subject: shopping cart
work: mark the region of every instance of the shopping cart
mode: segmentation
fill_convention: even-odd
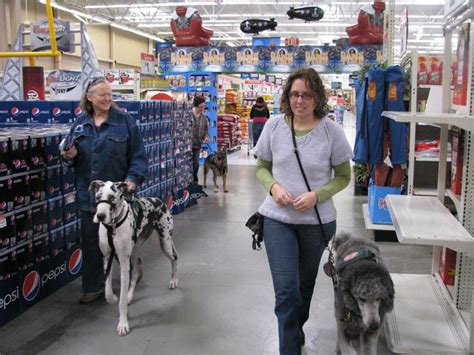
[[[253,147],[253,121],[249,118],[247,121],[247,132],[248,130],[247,139],[247,153],[248,157],[250,155],[250,151]]]

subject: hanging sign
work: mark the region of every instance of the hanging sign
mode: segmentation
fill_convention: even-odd
[[[141,53],[141,73],[144,74],[155,74],[155,57],[153,54],[145,53]]]
[[[400,24],[400,28],[399,32],[401,40],[400,49],[400,57],[403,57],[407,50],[408,30],[408,7],[405,7],[401,15]]]
[[[51,48],[48,20],[44,19],[36,23],[31,24],[31,51],[39,51],[50,50]],[[70,23],[67,21],[63,21],[58,19],[54,19],[54,29],[56,38],[57,48],[59,51],[66,52],[74,52],[74,46],[72,42],[70,31]]]
[[[381,63],[383,59],[382,45],[358,45],[356,46],[297,46],[275,47],[258,46],[224,47],[177,47],[161,48],[157,55],[160,69],[163,74],[175,72],[201,71],[223,73],[289,73],[300,67],[311,67],[320,72],[325,73],[344,72],[351,73],[361,69],[363,65]]]
[[[82,93],[81,71],[53,70],[47,75],[46,80],[46,86],[49,87],[51,100],[80,100]]]

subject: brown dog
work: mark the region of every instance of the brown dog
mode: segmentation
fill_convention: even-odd
[[[224,192],[227,193],[226,180],[228,170],[227,159],[227,151],[226,147],[220,147],[218,151],[210,155],[205,159],[204,168],[204,187],[207,188],[207,175],[210,169],[213,173],[213,178],[214,186],[213,191],[217,193],[218,192],[217,177],[220,176],[222,177],[223,187]]]

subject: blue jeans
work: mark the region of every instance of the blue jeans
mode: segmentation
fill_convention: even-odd
[[[192,148],[192,152],[193,168],[193,183],[197,184],[198,182],[198,177],[199,165],[200,154],[201,148]]]
[[[264,241],[273,281],[275,296],[275,313],[278,319],[280,354],[300,354],[300,348],[298,334],[309,317],[309,310],[321,257],[326,245],[335,233],[336,225],[335,221],[323,225],[326,237],[329,240],[324,241],[320,225],[303,225],[287,224],[265,217],[264,222]]]
[[[252,125],[253,145],[254,148],[257,144],[259,138],[263,130],[265,123],[255,123],[255,121]]]
[[[82,279],[82,287],[84,293],[92,293],[100,291],[104,288],[104,277],[103,256],[100,250],[99,243],[99,236],[98,234],[99,224],[92,222],[94,214],[85,210],[81,210],[81,223],[82,245],[83,256]]]

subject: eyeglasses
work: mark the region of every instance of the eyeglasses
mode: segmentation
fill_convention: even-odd
[[[89,93],[91,88],[96,85],[100,84],[101,83],[106,83],[106,82],[105,78],[101,77],[98,77],[91,79],[88,84],[86,88],[86,92]]]
[[[303,101],[309,101],[314,99],[314,96],[311,94],[306,92],[301,94],[297,92],[290,92],[289,96],[291,97],[289,98],[296,101],[300,96]]]

